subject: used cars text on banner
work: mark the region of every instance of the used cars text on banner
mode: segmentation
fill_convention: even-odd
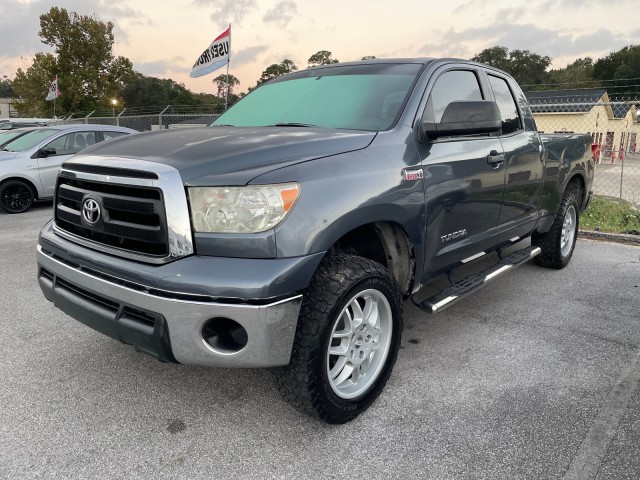
[[[230,27],[212,41],[212,42],[196,61],[191,70],[190,77],[196,78],[212,72],[228,63],[230,50],[230,33],[231,25]]]

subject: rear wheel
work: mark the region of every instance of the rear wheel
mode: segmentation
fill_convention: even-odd
[[[532,237],[532,245],[541,247],[542,251],[535,259],[536,263],[542,266],[559,269],[564,268],[569,262],[573,254],[577,237],[579,221],[579,210],[578,203],[574,194],[568,192],[563,195],[560,207],[556,215],[551,229],[547,232],[543,234],[534,234]]]
[[[354,418],[369,407],[381,393],[395,363],[399,347],[402,328],[402,307],[401,298],[387,269],[376,262],[357,256],[339,255],[323,260],[308,289],[303,302],[290,364],[274,371],[278,388],[285,399],[300,411],[330,423],[344,423]]]
[[[33,205],[34,199],[34,193],[31,187],[26,183],[20,180],[9,180],[0,185],[0,207],[8,213],[21,213],[27,211]]]

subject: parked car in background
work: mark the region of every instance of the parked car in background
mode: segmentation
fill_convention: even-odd
[[[38,118],[5,118],[0,120],[0,130],[9,130],[18,128],[29,127],[47,126],[51,121],[50,119]]]
[[[123,127],[81,124],[83,125],[63,125],[30,129],[25,133],[14,138],[0,148],[0,208],[9,213],[21,213],[27,211],[35,200],[53,199],[57,175],[62,163],[78,152],[91,145],[120,136],[136,133],[138,131]]]

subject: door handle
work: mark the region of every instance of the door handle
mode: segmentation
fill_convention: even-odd
[[[496,150],[492,150],[488,156],[487,157],[487,163],[490,164],[498,166],[505,161],[505,157],[503,153],[499,154]]]

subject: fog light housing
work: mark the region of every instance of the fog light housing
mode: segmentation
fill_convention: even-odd
[[[248,343],[248,335],[246,330],[237,322],[231,319],[222,317],[218,317],[207,320],[202,329],[202,336],[205,344],[218,353],[229,354],[239,353]]]

